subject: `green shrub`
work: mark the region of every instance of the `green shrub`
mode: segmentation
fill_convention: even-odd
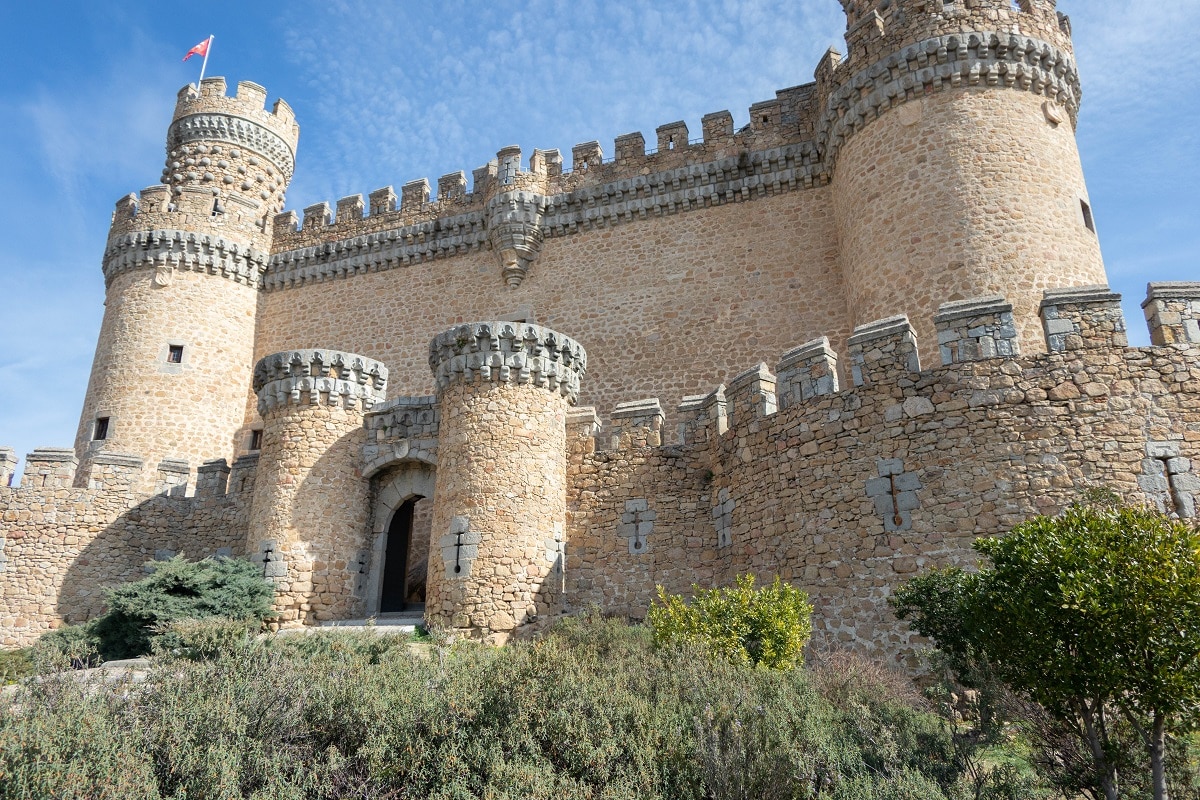
[[[888,673],[834,665],[841,678],[810,670],[765,670],[737,661],[700,657],[686,647],[655,647],[649,629],[591,615],[563,622],[538,641],[493,648],[467,642],[412,653],[403,637],[345,635],[338,632],[238,641],[233,626],[208,622],[171,623],[163,636],[176,636],[171,652],[184,658],[158,659],[135,687],[61,675],[24,683],[0,696],[0,798],[171,797],[195,800],[247,798],[393,798],[579,800],[724,800],[728,798],[932,800],[971,797],[949,792],[960,776],[937,755],[949,748],[949,735],[911,689]]]
[[[35,663],[32,648],[24,648],[15,650],[0,650],[0,685],[7,685],[18,681],[35,673]]]
[[[668,595],[661,586],[657,587],[658,600],[649,611],[648,621],[653,631],[654,641],[661,645],[688,645],[698,647],[718,657],[773,669],[793,669],[803,665],[803,649],[811,635],[811,615],[813,608],[804,592],[776,578],[771,585],[755,590],[753,575],[738,576],[735,587],[706,590],[693,586],[694,598],[690,604],[680,595]]]
[[[169,638],[159,646],[165,652],[184,647],[192,658],[211,656],[221,644],[231,645],[270,615],[273,586],[261,576],[258,566],[242,559],[216,558],[194,562],[178,557],[162,562],[152,562],[152,574],[141,580],[121,585],[107,592],[108,611],[86,624],[64,627],[40,638],[36,648],[48,666],[91,667],[102,661],[143,656],[154,652],[153,639],[165,632]],[[210,627],[171,627],[182,620],[211,620],[216,619],[234,620],[241,624]],[[184,636],[192,642],[186,647],[181,643]]]

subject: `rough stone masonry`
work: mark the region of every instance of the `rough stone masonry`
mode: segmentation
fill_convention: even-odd
[[[212,78],[178,93],[160,183],[118,200],[102,257],[106,310],[74,448],[34,450],[15,488],[16,454],[0,447],[0,646],[26,645],[44,631],[100,613],[104,588],[139,577],[155,558],[233,554],[254,559],[276,586],[276,625],[323,624],[424,600],[428,621],[497,643],[590,605],[640,618],[660,585],[674,592],[731,582],[737,574],[780,575],[813,596],[816,645],[849,646],[895,661],[912,659],[912,641],[885,604],[896,583],[928,567],[972,562],[971,542],[1072,502],[1085,488],[1102,485],[1181,517],[1196,516],[1200,479],[1200,283],[1150,284],[1144,306],[1153,346],[1130,349],[1118,297],[1109,291],[1075,140],[1081,91],[1067,18],[1052,0],[845,0],[847,55],[829,50],[808,82],[751,105],[737,124],[728,110],[705,115],[694,134],[682,120],[617,138],[610,154],[595,140],[560,152],[507,146],[483,166],[291,211],[284,210],[300,132],[292,108],[254,83]]]

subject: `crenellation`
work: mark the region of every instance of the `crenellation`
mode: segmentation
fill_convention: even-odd
[[[602,165],[604,160],[602,149],[598,141],[590,141],[575,145],[572,149],[572,173],[583,173],[592,168],[596,168]]]
[[[837,370],[837,356],[832,348],[828,337],[823,336],[785,353],[776,367],[779,408],[783,410],[805,403],[819,396],[835,394],[839,391],[839,380]]]
[[[751,105],[749,109],[750,119],[749,125],[751,130],[760,135],[767,132],[780,128],[782,124],[783,103],[778,99],[766,100]]]
[[[393,212],[397,210],[397,197],[392,186],[388,186],[369,193],[369,215],[376,216]],[[439,194],[442,192],[439,186]]]
[[[921,371],[915,332],[906,315],[898,315],[856,327],[848,342],[849,358],[853,383],[856,387],[894,386],[903,387],[912,385],[912,376]]]
[[[47,489],[59,489],[72,487],[79,462],[74,450],[69,448],[38,448],[26,455],[24,471],[20,488]]]
[[[187,496],[188,483],[191,471],[189,463],[184,459],[165,458],[158,464],[155,482],[154,493],[160,495],[176,498],[183,498]]]
[[[545,150],[535,148],[530,158],[530,171],[545,179],[553,180],[561,177],[563,160],[559,149],[549,149]]]
[[[1147,297],[1142,305],[1150,332],[1152,345],[1180,344],[1185,345],[1200,343],[1200,282],[1162,282],[1148,284]]]
[[[428,621],[497,643],[590,604],[634,618],[644,614],[657,584],[672,592],[727,583],[740,573],[790,581],[815,597],[814,646],[844,646],[910,666],[915,642],[885,604],[898,582],[924,568],[973,564],[977,537],[999,535],[1036,513],[1054,513],[1095,485],[1192,519],[1200,493],[1200,301],[1196,284],[1151,284],[1145,308],[1155,346],[1127,348],[1118,297],[1109,292],[1075,140],[1080,90],[1068,25],[1051,0],[845,0],[851,58],[828,51],[808,82],[752,105],[740,130],[727,110],[705,115],[695,141],[682,121],[657,127],[649,153],[643,133],[618,135],[611,161],[594,140],[574,147],[569,173],[557,151],[504,146],[468,180],[463,172],[408,183],[305,208],[282,214],[299,136],[291,108],[246,82],[229,98],[223,78],[180,92],[160,183],[118,202],[104,255],[106,312],[74,451],[35,451],[21,487],[6,489],[17,460],[0,448],[0,646],[26,644],[41,631],[99,614],[106,586],[138,575],[149,558],[236,551],[258,560],[276,587],[276,625],[310,624],[374,614],[398,600],[425,601]],[[386,561],[400,556],[405,584],[388,588]],[[759,362],[762,353],[782,353],[774,370]]]
[[[473,383],[477,381],[524,384],[542,387],[567,397],[572,404],[577,400],[581,376],[587,368],[587,354],[578,342],[542,326],[497,321],[461,325],[434,338],[429,348],[429,363],[440,390],[455,382]]]
[[[778,381],[766,363],[761,363],[742,373],[730,380],[726,390],[729,428],[752,428],[757,420],[776,413],[778,407],[776,390]]]
[[[423,178],[406,183],[402,186],[401,199],[401,211],[410,213],[421,210],[430,200],[430,186],[427,179]]]
[[[618,165],[624,165],[635,161],[640,162],[644,161],[646,154],[645,139],[642,133],[637,132],[620,135],[615,140],[615,155]]]
[[[466,179],[465,174],[462,170],[441,176],[438,181],[437,194],[439,201],[445,201],[458,200],[466,196]]]
[[[688,127],[685,121],[681,120],[656,127],[657,152],[661,154],[678,150],[683,150],[689,147],[689,136]]]
[[[307,231],[326,227],[332,224],[333,220],[333,214],[327,201],[307,206],[303,211],[303,223],[302,230]]]
[[[223,497],[227,494],[230,484],[231,467],[226,459],[222,458],[206,462],[198,467],[195,492],[195,498],[218,498]]]
[[[109,492],[130,492],[136,490],[145,465],[144,459],[136,455],[110,452],[95,454],[87,463],[88,471],[85,484],[88,489]]]
[[[1047,344],[1051,352],[1063,352],[1102,348],[1108,349],[1128,347],[1120,295],[1110,291],[1106,284],[1045,291],[1041,309]]]
[[[335,221],[339,223],[351,222],[361,220],[364,215],[365,206],[362,194],[356,194],[339,199],[336,204]]]
[[[734,136],[734,121],[731,113],[727,110],[722,110],[704,115],[701,120],[703,141],[707,145],[725,142]]]
[[[0,488],[12,487],[18,463],[18,458],[13,448],[5,446],[0,448]]]
[[[368,410],[385,399],[388,371],[381,363],[355,354],[323,349],[303,349],[272,354],[260,360],[253,370],[253,388],[258,397],[258,408],[261,415],[274,408],[288,406],[326,405],[348,409],[360,407]]]
[[[228,493],[243,495],[247,497],[251,496],[254,490],[261,452],[257,451],[239,455],[231,466],[228,484]]]
[[[935,318],[939,349],[943,365],[996,358],[1010,358],[1020,354],[1016,328],[1012,313],[1014,307],[999,295],[962,301],[955,301],[941,305]]]
[[[611,423],[610,450],[626,450],[644,447],[657,447],[663,445],[662,432],[665,415],[657,397],[618,404],[610,416]]]

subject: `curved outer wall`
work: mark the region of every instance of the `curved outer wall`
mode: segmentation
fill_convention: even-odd
[[[139,492],[154,489],[155,470],[163,459],[187,461],[192,475],[203,461],[231,458],[240,448],[253,360],[258,296],[271,239],[270,217],[281,207],[294,165],[298,129],[290,108],[280,100],[271,111],[265,109],[266,90],[247,81],[238,85],[235,97],[227,96],[224,78],[205,79],[198,94],[190,85],[180,91],[168,137],[163,183],[122,199],[116,206],[103,263],[106,285],[106,307],[75,444],[80,467],[76,484],[87,485],[96,454],[119,453],[142,457],[145,469],[134,486]],[[108,418],[107,437],[95,439],[97,418]],[[183,347],[180,364],[169,359],[171,345]]]
[[[108,288],[106,307],[76,441],[81,476],[87,474],[89,460],[99,452],[128,453],[143,457],[149,475],[163,458],[187,460],[193,470],[204,461],[230,457],[237,447],[236,437],[243,419],[252,358],[257,290],[222,278],[191,272],[177,272],[167,286],[155,286],[155,271],[137,270],[116,276]],[[92,440],[96,417],[109,417],[108,437],[102,441]],[[169,343],[183,344],[183,364],[167,362]]]
[[[501,641],[518,628],[561,612],[564,571],[567,472],[566,415],[578,392],[578,377],[567,370],[569,382],[538,385],[537,377],[520,376],[520,338],[515,361],[508,340],[494,340],[489,348],[487,331],[504,330],[503,322],[455,329],[436,338],[431,359],[438,379],[441,416],[426,600],[426,621]],[[447,367],[449,349],[471,353],[458,360],[487,356],[506,366],[451,374]],[[537,339],[532,351],[553,350],[555,341],[576,349],[577,344],[544,328],[525,325],[526,343]]]
[[[883,18],[873,39],[851,16],[851,62],[840,66],[840,82],[896,97],[867,119],[838,149],[832,184],[842,266],[853,326],[904,312],[914,320],[923,356],[937,352],[931,321],[940,303],[998,294],[1013,302],[1021,347],[1027,352],[1044,351],[1045,345],[1036,324],[1043,290],[1107,283],[1097,236],[1085,223],[1081,202],[1088,200],[1073,128],[1079,97],[1067,23],[1048,0],[1030,0],[1023,12],[1000,0],[947,4],[944,14],[928,13],[905,0],[899,3],[900,20]],[[1019,48],[1032,38],[1037,49],[1025,55]]]
[[[1052,125],[1041,112],[1042,97],[1010,90],[949,90],[911,103],[876,120],[843,148],[834,180],[835,211],[839,220],[840,252],[854,325],[904,312],[916,321],[923,354],[933,351],[932,314],[943,302],[1002,293],[1013,302],[1022,347],[1029,353],[1045,348],[1035,322],[1044,289],[1107,283],[1096,234],[1084,226],[1080,201],[1087,196],[1071,124]]]

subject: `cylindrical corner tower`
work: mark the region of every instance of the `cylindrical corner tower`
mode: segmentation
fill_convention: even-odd
[[[257,293],[266,267],[273,215],[282,208],[283,197],[294,167],[298,130],[291,109],[280,99],[270,111],[265,109],[266,90],[250,82],[239,83],[235,97],[227,97],[224,78],[212,78],[181,90],[168,136],[164,183],[118,201],[102,263],[106,284],[106,307],[76,440],[80,481],[86,480],[93,457],[105,451],[142,456],[147,471],[138,488],[153,488],[155,468],[165,459],[188,462],[193,472],[202,461],[233,456],[249,399]]]
[[[819,133],[828,158],[834,163],[834,197],[842,263],[855,325],[905,312],[914,323],[923,354],[936,353],[933,318],[940,303],[999,293],[1012,301],[1023,352],[1046,350],[1037,319],[1043,290],[1107,282],[1074,134],[1081,93],[1067,18],[1057,12],[1054,0],[845,0],[850,58],[835,69]]]
[[[361,565],[353,561],[369,536],[369,482],[361,477],[361,448],[366,439],[362,414],[386,397],[387,370],[382,364],[360,356],[329,350],[298,350],[274,354],[259,361],[254,370],[253,383],[264,424],[259,470],[254,487],[246,552],[263,565],[266,576],[276,581],[275,605],[279,620],[285,624],[348,618],[358,612],[354,592]]]
[[[566,412],[578,396],[580,377],[586,367],[586,353],[578,343],[547,328],[502,321],[459,326],[436,337],[430,347],[430,364],[436,377],[441,417],[425,616],[430,623],[501,642],[517,629],[561,611],[564,582],[566,499]]]

